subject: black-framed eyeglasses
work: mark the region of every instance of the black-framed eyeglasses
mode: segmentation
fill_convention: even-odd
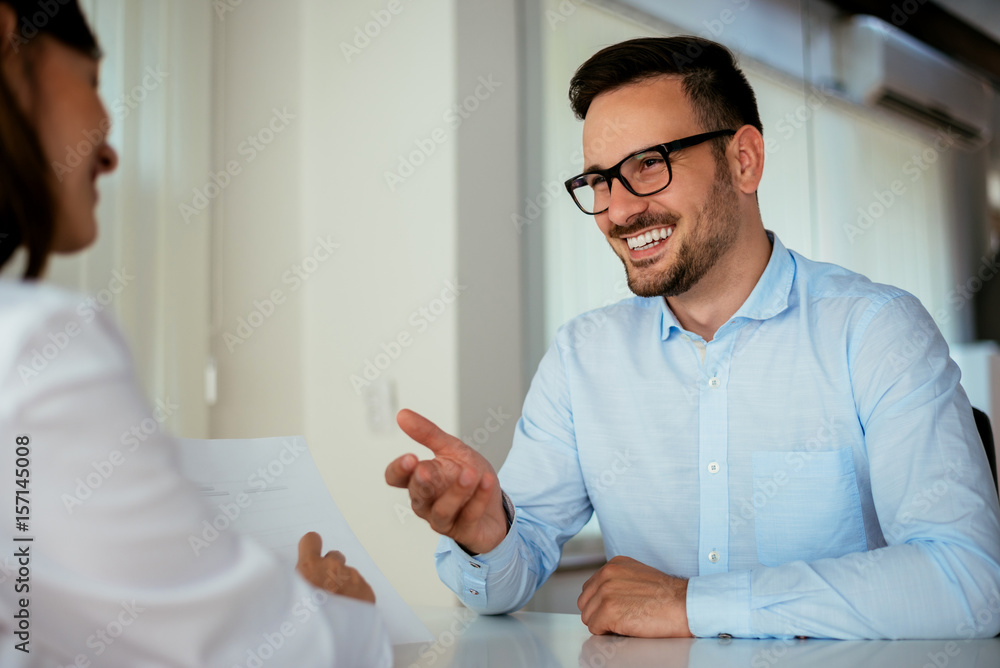
[[[737,130],[720,130],[695,135],[643,149],[626,157],[617,164],[607,169],[589,171],[569,179],[565,183],[565,187],[579,208],[588,215],[598,215],[609,208],[611,180],[617,178],[628,191],[637,196],[648,196],[664,190],[672,182],[672,170],[669,158],[670,153],[691,147],[721,136],[734,135]]]

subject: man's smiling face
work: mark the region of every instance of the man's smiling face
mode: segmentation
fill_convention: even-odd
[[[717,161],[711,141],[669,154],[673,180],[664,191],[644,197],[633,195],[615,179],[611,184],[608,210],[595,216],[598,225],[625,267],[630,289],[639,296],[676,296],[686,292],[715,267],[719,260],[734,247],[738,232],[738,195],[727,163]],[[703,128],[699,122],[678,76],[660,76],[627,85],[598,95],[589,106],[583,129],[584,158],[587,169],[611,167],[628,155],[649,147],[702,133],[726,128]],[[611,122],[616,122],[621,130],[609,141],[596,141]]]

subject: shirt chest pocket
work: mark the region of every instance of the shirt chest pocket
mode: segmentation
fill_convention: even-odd
[[[867,546],[860,500],[851,448],[847,447],[833,451],[815,452],[806,451],[754,452],[753,457],[753,500],[758,561],[764,566],[774,566],[796,560],[811,561],[865,550]]]

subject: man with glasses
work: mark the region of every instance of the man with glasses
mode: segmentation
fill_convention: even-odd
[[[412,411],[397,416],[402,429],[435,454],[430,461],[406,455],[388,465],[388,484],[409,489],[413,510],[443,536],[436,557],[440,577],[470,608],[491,614],[519,609],[558,566],[562,546],[597,512],[610,561],[585,584],[577,604],[591,632],[655,637],[690,636],[896,638],[993,636],[1000,631],[1000,509],[960,374],[930,316],[914,296],[832,265],[813,262],[786,248],[763,224],[755,195],[765,166],[763,132],[753,91],[726,48],[698,37],[636,39],[606,48],[581,65],[571,83],[570,100],[583,125],[585,171],[565,183],[577,206],[594,221],[624,265],[634,297],[602,309],[602,326],[584,333],[580,317],[563,326],[541,363],[525,401],[510,453],[498,477],[483,456]],[[612,141],[593,141],[612,121],[621,128]]]

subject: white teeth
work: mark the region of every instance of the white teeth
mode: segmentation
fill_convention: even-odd
[[[630,249],[634,249],[643,248],[657,241],[663,240],[672,235],[673,231],[673,227],[668,228],[662,228],[650,231],[631,237],[625,239]]]

